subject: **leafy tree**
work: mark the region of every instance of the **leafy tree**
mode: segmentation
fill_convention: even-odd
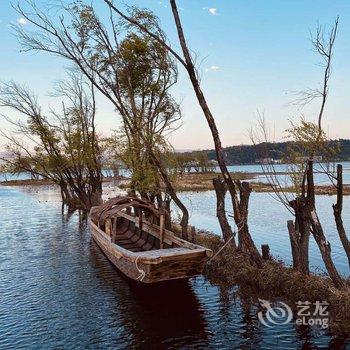
[[[319,132],[319,128],[317,124],[307,121],[302,117],[299,124],[291,123],[291,127],[286,130],[286,138],[293,142],[289,142],[282,159],[288,165],[289,175],[293,184],[294,192],[298,194],[302,193],[304,186],[303,182],[304,180],[307,166],[307,162],[311,154],[314,161],[319,161],[321,168],[323,163],[328,164],[328,167],[334,160],[339,152],[339,148],[336,143],[330,144],[330,143],[324,131]]]
[[[24,51],[43,51],[63,57],[69,61],[111,102],[122,119],[122,126],[118,133],[118,141],[127,165],[133,173],[132,190],[142,196],[152,197],[157,196],[160,202],[159,187],[157,183],[159,176],[166,185],[166,195],[170,196],[183,213],[181,223],[184,235],[187,230],[188,218],[188,211],[176,195],[161,157],[156,159],[166,140],[166,134],[174,129],[174,123],[181,117],[179,107],[170,95],[169,90],[177,81],[177,72],[175,63],[166,50],[158,41],[129,25],[127,21],[116,20],[112,11],[107,21],[101,21],[92,6],[76,1],[69,5],[61,7],[58,11],[58,21],[32,3],[26,11],[19,4],[16,10],[38,30],[34,33],[28,33],[22,28],[18,28],[18,34]],[[128,15],[165,39],[165,35],[160,28],[156,17],[149,11],[130,7]],[[152,192],[156,188],[158,193],[145,193]]]
[[[75,74],[71,74],[70,79],[59,83],[55,90],[57,95],[63,98],[61,111],[51,110],[49,114],[44,113],[35,95],[31,93],[29,89],[14,82],[5,83],[0,88],[0,106],[11,108],[23,118],[16,120],[8,117],[4,117],[11,123],[13,129],[10,134],[2,130],[2,134],[8,141],[7,150],[13,157],[4,159],[14,173],[27,172],[33,176],[49,179],[60,186],[63,202],[68,205],[71,209],[80,208],[88,210],[93,206],[101,203],[102,189],[102,176],[98,138],[95,129],[95,104],[94,89]]]

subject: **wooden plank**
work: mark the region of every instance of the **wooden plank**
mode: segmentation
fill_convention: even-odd
[[[138,257],[138,267],[147,273],[142,282],[149,283],[173,279],[188,278],[197,275],[201,273],[207,260],[205,253],[205,249],[200,249],[190,250],[183,247],[135,253],[125,250],[126,255],[118,254],[124,249],[112,243],[107,235],[102,231],[98,229],[96,225],[91,225],[93,236],[97,243],[110,261],[121,271],[129,277],[135,280],[139,277],[140,273],[136,267],[135,261],[129,260],[130,256],[134,257]],[[156,260],[157,264],[151,264]]]
[[[122,255],[124,259],[126,259],[132,262],[135,262],[136,258],[141,254],[147,253],[149,252],[135,253],[127,250],[116,244],[112,243],[110,237],[106,235],[106,233],[99,228],[94,224],[90,218],[89,219],[88,221],[93,232],[95,231],[95,236],[100,236],[105,239],[104,240],[110,244],[115,254]],[[145,255],[139,260],[140,264],[141,262],[149,264],[157,264],[161,263],[161,257],[159,256]]]
[[[174,233],[166,229],[164,229],[164,242],[170,245],[171,247],[172,243],[174,243],[181,246],[186,247],[189,249],[205,249],[208,257],[212,256],[212,251],[196,244],[189,242],[178,237],[174,235]],[[144,229],[157,238],[160,239],[160,230],[159,226],[156,225],[145,220],[143,222],[143,229]],[[135,223],[135,226],[138,227],[137,218],[134,217],[123,212],[119,212],[121,213],[117,214]]]
[[[163,249],[164,245],[164,225],[165,221],[164,223],[165,217],[163,213],[162,214],[160,217],[160,228],[159,232],[160,240],[160,249]]]

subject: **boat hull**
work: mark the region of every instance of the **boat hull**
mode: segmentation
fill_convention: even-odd
[[[144,283],[152,283],[177,279],[187,279],[201,274],[209,257],[208,250],[204,249],[197,249],[186,251],[182,248],[178,248],[162,250],[155,250],[141,254],[131,252],[124,249],[116,244],[112,243],[110,238],[105,232],[101,230],[89,219],[89,223],[91,230],[92,237],[102,251],[112,264],[124,274],[131,279]]]

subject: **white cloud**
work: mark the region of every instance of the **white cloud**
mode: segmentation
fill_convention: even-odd
[[[217,10],[217,8],[212,8],[204,7],[201,9],[207,11],[211,14],[214,15],[218,15]]]
[[[21,17],[17,19],[17,23],[21,25],[26,25],[28,23],[26,19],[23,17]]]
[[[219,66],[213,65],[210,67],[205,69],[205,72],[213,71],[217,71],[221,68]]]

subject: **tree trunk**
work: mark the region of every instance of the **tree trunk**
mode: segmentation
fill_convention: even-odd
[[[182,234],[182,238],[187,240],[188,236],[188,232],[189,214],[187,209],[180,199],[177,195],[175,190],[169,178],[167,173],[162,164],[154,153],[150,146],[147,147],[148,151],[150,155],[150,158],[154,165],[158,170],[161,176],[166,188],[167,193],[182,212],[182,218],[180,223]]]
[[[331,255],[331,247],[330,242],[328,242],[326,238],[321,224],[316,211],[315,198],[314,176],[313,167],[313,160],[308,160],[307,177],[307,202],[308,206],[306,211],[309,218],[309,221],[312,228],[312,233],[319,248],[321,253],[322,258],[326,267],[328,273],[334,284],[336,288],[341,289],[345,289],[345,284],[338,272],[333,262]]]
[[[224,241],[225,242],[231,239],[231,244],[234,249],[236,249],[236,244],[233,231],[228,221],[225,210],[225,197],[227,190],[225,182],[219,177],[213,179],[213,185],[216,193],[217,203],[217,217],[221,228]]]
[[[92,180],[93,181],[90,198],[90,208],[87,208],[88,212],[90,210],[92,206],[97,206],[101,204],[102,204],[103,200],[102,199],[102,180],[99,178]]]
[[[296,226],[292,220],[287,222],[291,246],[293,262],[293,268],[303,274],[309,275],[309,238],[310,234],[302,235],[296,228]]]
[[[170,196],[174,202],[182,212],[182,217],[180,223],[182,234],[182,238],[186,240],[188,239],[188,231],[189,215],[188,211],[186,207],[179,198],[176,193],[172,186],[168,187],[167,185],[167,192]]]
[[[227,168],[222,147],[221,142],[215,120],[210,110],[199,83],[195,67],[187,45],[177,7],[175,0],[170,0],[172,10],[177,30],[180,43],[185,61],[185,67],[187,71],[200,106],[206,119],[212,135],[214,143],[217,161],[231,197],[235,221],[239,231],[243,234],[242,241],[246,247],[245,247],[251,256],[252,261],[254,261],[257,266],[262,266],[262,260],[260,254],[255,245],[250,235],[248,227],[246,213],[241,213],[235,184]],[[244,228],[241,230],[238,228],[243,224]],[[245,201],[245,197],[240,199]]]
[[[313,235],[317,243],[319,248],[325,265],[329,275],[333,282],[336,288],[345,290],[346,286],[343,280],[339,274],[333,262],[331,255],[331,244],[327,241],[315,209],[313,209],[310,213]]]
[[[311,232],[310,231],[310,222],[307,214],[309,209],[308,206],[308,200],[304,197],[300,196],[293,200],[289,204],[294,211],[295,217],[295,223],[291,222],[288,222],[288,227],[291,245],[292,249],[293,263],[293,267],[298,271],[304,274],[309,275],[309,241]]]
[[[172,200],[170,196],[165,196],[164,200],[160,192],[158,193],[156,193],[155,198],[157,205],[158,208],[164,208],[165,212],[166,212],[165,219],[165,228],[169,230],[173,229],[172,228],[171,217],[171,200]]]
[[[249,182],[239,182],[240,196],[239,206],[240,220],[237,224],[238,230],[238,248],[245,252],[249,254],[251,260],[257,267],[261,268],[263,264],[261,256],[250,234],[248,225],[249,201],[251,192],[251,188]]]
[[[338,164],[337,169],[337,202],[333,206],[333,211],[337,229],[339,236],[348,259],[349,266],[350,268],[350,242],[346,234],[342,218],[343,204],[343,170],[342,165]]]
[[[62,181],[59,184],[60,188],[62,201],[64,205],[70,206],[73,201],[73,198],[68,188],[68,186],[66,182]]]
[[[268,244],[262,244],[261,246],[262,256],[263,260],[269,260],[271,259],[270,248]]]

